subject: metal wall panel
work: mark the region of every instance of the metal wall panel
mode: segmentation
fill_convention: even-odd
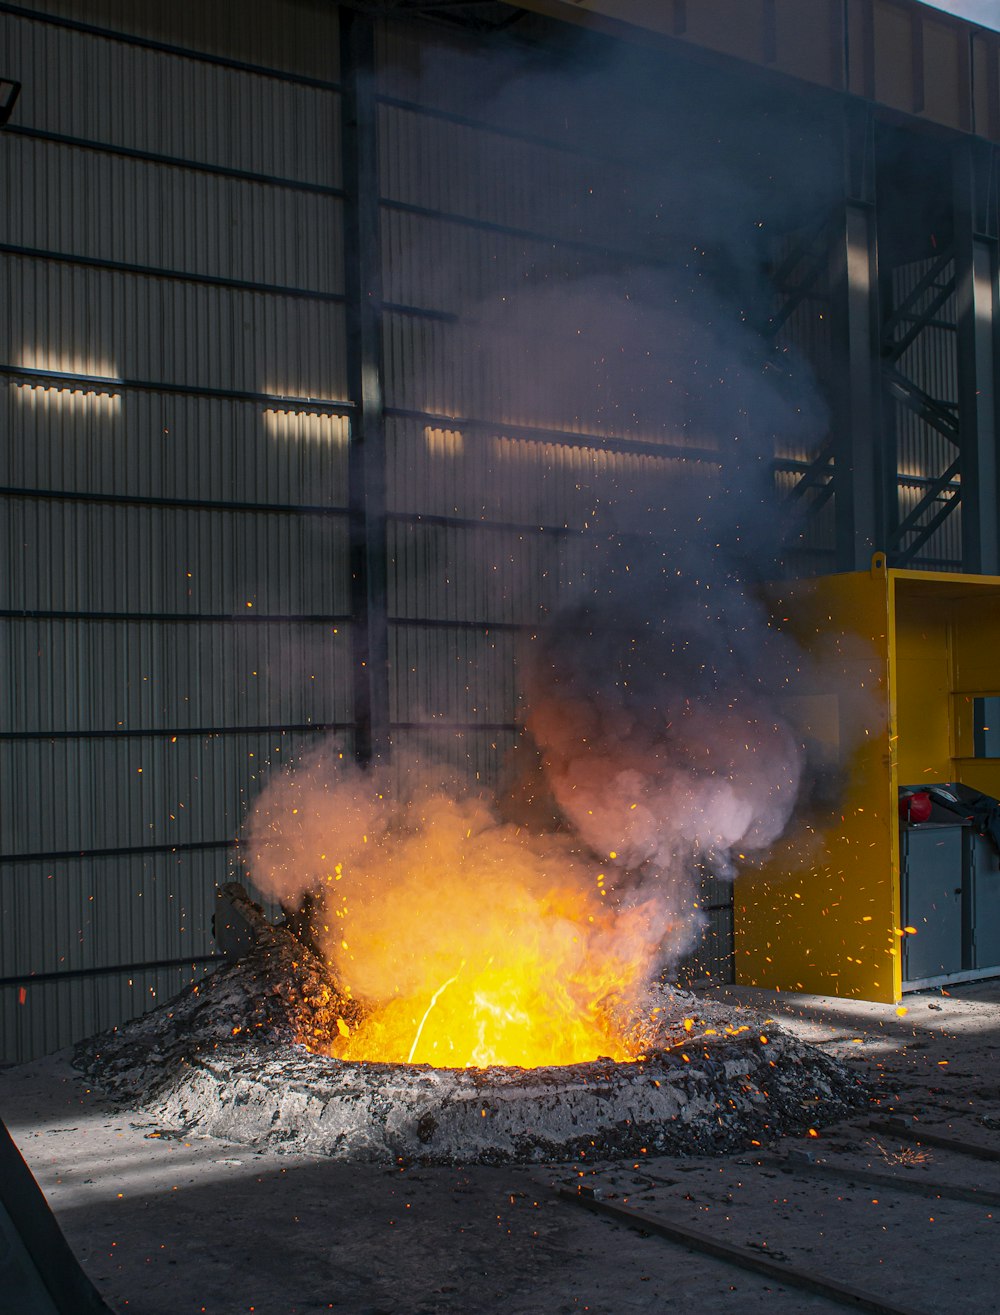
[[[285,732],[278,729],[269,735],[244,732],[198,736],[131,737],[12,740],[0,741],[0,850],[7,860],[35,855],[54,855],[232,841],[253,795],[252,785],[262,765],[273,760],[285,761],[313,747],[317,736],[311,732]],[[0,869],[7,881],[6,863]]]
[[[899,521],[903,522],[930,485],[947,471],[957,455],[956,446],[919,415],[898,401],[891,402],[891,421],[895,426],[899,496]],[[930,322],[922,329],[899,359],[899,368],[905,376],[957,418],[958,410],[957,308],[954,293],[941,303]],[[956,507],[907,563],[916,568],[962,570],[961,507]],[[932,261],[914,261],[893,271],[892,278],[894,305],[901,305],[930,273]],[[915,318],[926,312],[937,294],[937,284],[943,286],[954,280],[954,263],[949,263],[923,295],[914,300],[911,312]],[[929,522],[960,482],[957,475],[937,499],[920,517],[916,527]],[[900,324],[894,336],[900,341],[911,327],[910,319]]]
[[[515,750],[518,740],[517,734],[509,728],[490,727],[482,730],[459,727],[443,721],[435,725],[430,723],[419,728],[405,727],[395,729],[391,738],[396,763],[403,767],[415,758],[435,763],[491,791],[502,784],[504,765]]]
[[[5,7],[33,11],[54,21],[81,22],[150,43],[165,43],[176,50],[186,50],[192,57],[250,64],[301,77],[336,81],[339,70],[339,31],[337,7],[326,0],[300,0],[276,5],[272,0],[242,0],[234,5],[228,0],[205,0],[200,4],[174,4],[165,6],[157,0],[88,0],[84,7],[79,0],[26,0],[23,4]]]
[[[771,49],[765,49],[764,18],[765,0],[712,0],[711,4],[694,4],[685,6],[685,21],[683,35],[694,42],[725,54],[764,61],[767,55],[773,63],[774,54]]]
[[[972,55],[970,72],[973,92],[972,131],[995,141],[1000,137],[1000,97],[997,92],[1000,85],[1000,38],[994,32],[976,31],[972,39]]]
[[[877,52],[894,52],[895,58],[877,58],[875,64],[875,97],[882,102],[908,112],[916,110],[917,89],[914,82],[915,64],[913,48],[915,33],[910,11],[900,4],[873,0],[873,25],[874,45]]]
[[[63,972],[63,980],[55,979],[0,986],[0,1029],[8,1062],[21,1062],[72,1044],[80,1038],[138,1016],[168,999],[215,967],[211,962],[197,961],[165,969],[134,968],[124,973],[112,970],[80,976]]]
[[[91,614],[127,614],[162,619],[164,614],[222,619],[233,617],[261,620],[269,615],[343,618],[348,611],[346,574],[342,560],[347,538],[343,518],[275,513],[251,515],[241,512],[44,499],[16,498],[5,507],[9,574],[0,581],[0,609]]]
[[[831,451],[829,469],[817,475],[814,465],[834,431],[837,398],[845,386],[838,367],[838,350],[843,353],[846,345],[835,343],[835,292],[831,265],[836,217],[829,223],[815,223],[805,230],[779,238],[771,258],[775,290],[771,322],[780,326],[773,340],[781,353],[791,395],[797,393],[826,408],[827,432],[819,431],[819,447],[806,430],[794,438],[780,433],[775,442],[775,487],[787,513],[787,569],[794,574],[812,574],[837,567],[838,475],[843,475]],[[800,482],[814,477],[813,483],[804,489]],[[850,489],[843,490],[842,499],[850,498]]]
[[[452,726],[501,725],[510,729],[518,693],[515,669],[518,635],[510,630],[488,625],[475,629],[465,625],[452,628],[417,625],[395,625],[390,634],[392,667],[396,675],[392,689],[391,717],[396,726],[439,721]]]
[[[969,55],[971,34],[953,25],[934,22],[930,15],[923,15],[923,33],[917,64],[923,76],[919,90],[920,108],[934,121],[957,128],[970,128],[965,107],[968,103],[970,76]],[[988,114],[978,130],[989,133]]]
[[[625,202],[636,181],[630,162],[599,153],[592,143],[589,150],[511,135],[510,128],[452,120],[394,104],[382,104],[378,115],[382,195],[386,200],[544,235],[547,239],[624,246],[637,238],[642,208]],[[647,190],[655,188],[655,176],[644,179]]]
[[[337,92],[218,63],[209,63],[27,18],[0,9],[0,38],[5,52],[7,74],[23,82],[15,130],[66,136],[99,146],[162,155],[173,159],[328,188],[339,187],[339,98]],[[272,25],[280,31],[281,10],[295,7],[274,5]],[[195,7],[191,4],[171,6],[174,11]]]
[[[127,729],[184,735],[221,728],[347,723],[353,714],[349,702],[349,626],[338,624],[215,622],[167,625],[150,621],[131,622],[35,619],[0,617],[5,684],[0,693],[5,735],[47,737],[125,734]]]
[[[0,1008],[4,1059],[23,1059],[140,1011],[209,968],[214,947],[208,926],[216,884],[239,872],[233,841],[262,780],[333,732],[349,745],[353,720],[347,466],[349,433],[336,8],[292,1],[163,5],[54,2],[49,13],[0,4],[5,73],[24,83],[16,114],[0,138],[0,176],[16,200],[0,219],[0,352],[5,440],[0,449],[0,535],[9,567],[0,586]]]
[[[343,293],[340,228],[342,203],[339,197],[185,168],[98,151],[86,151],[58,142],[8,134],[0,134],[0,166],[5,194],[18,200],[0,211],[0,243],[94,261],[118,262],[221,279],[255,282],[334,295]],[[79,197],[100,198],[99,203],[77,204]]]
[[[177,386],[189,389],[226,390],[280,397],[341,401],[346,397],[344,312],[342,305],[177,280],[167,280],[7,255],[0,260],[0,292],[6,312],[0,319],[0,358],[6,367]]]
[[[17,883],[5,883],[4,917],[0,930],[4,963],[9,976],[23,975],[25,987],[33,974],[53,974],[64,970],[114,967],[128,952],[136,955],[136,961],[200,956],[209,934],[202,891],[204,883],[212,880],[213,855],[196,852],[86,861],[65,859],[25,865]],[[22,934],[24,926],[46,926],[51,936],[38,948]]]
[[[841,88],[845,79],[844,65],[843,0],[776,0],[774,8],[774,32],[773,53],[775,66],[783,72],[818,84]]]
[[[264,406],[260,403],[166,394],[147,390],[56,387],[12,382],[1,389],[6,440],[0,447],[0,485],[107,496],[269,506],[347,508],[347,420],[341,415]]]

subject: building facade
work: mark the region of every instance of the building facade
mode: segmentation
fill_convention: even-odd
[[[7,562],[0,608],[0,1013],[5,1059],[25,1059],[142,1011],[214,965],[210,920],[215,887],[240,872],[236,836],[264,777],[330,739],[364,762],[391,751],[432,754],[491,784],[520,739],[519,646],[605,568],[595,545],[633,539],[641,552],[669,553],[678,486],[744,508],[725,525],[752,539],[765,483],[779,509],[759,538],[759,567],[799,576],[863,568],[878,549],[898,568],[998,572],[996,444],[998,37],[905,0],[663,4],[654,24],[638,2],[324,4],[321,0],[140,4],[101,0],[0,4],[9,117],[0,134],[6,202],[0,214],[5,402],[0,491]],[[725,890],[710,885],[708,971],[728,972],[732,915]]]

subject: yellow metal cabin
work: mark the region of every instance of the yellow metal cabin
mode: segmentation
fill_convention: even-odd
[[[1000,577],[887,569],[884,556],[877,553],[869,570],[778,585],[774,595],[774,623],[797,636],[806,654],[791,701],[792,718],[841,786],[835,807],[816,805],[759,868],[747,865],[736,883],[734,916],[737,982],[775,989],[812,992],[890,1002],[899,1000],[905,987],[902,940],[933,926],[937,911],[931,902],[903,923],[898,787],[954,781],[991,795],[1000,795],[1000,748],[977,722],[1000,694]],[[983,944],[997,944],[997,928],[991,928]],[[981,962],[982,976],[998,964]],[[963,877],[956,871],[956,896]],[[980,974],[960,971],[953,978]]]

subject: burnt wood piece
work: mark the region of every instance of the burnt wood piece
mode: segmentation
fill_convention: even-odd
[[[218,889],[212,923],[213,937],[223,954],[230,959],[242,958],[251,951],[269,924],[262,907],[251,899],[242,884],[230,882]]]

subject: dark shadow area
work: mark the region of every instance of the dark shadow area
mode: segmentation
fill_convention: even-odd
[[[221,1144],[215,1157],[219,1178],[196,1186],[161,1186],[119,1208],[113,1199],[66,1209],[61,1217],[68,1236],[88,1255],[88,1270],[107,1296],[140,1315],[227,1315],[231,1312],[315,1312],[333,1309],[359,1315],[387,1315],[391,1312],[581,1310],[594,1277],[583,1257],[603,1251],[606,1224],[577,1217],[555,1203],[544,1181],[550,1172],[510,1168],[399,1169],[329,1162],[280,1168],[271,1159],[258,1174],[246,1173],[254,1151]],[[640,1264],[641,1240],[627,1235],[619,1243],[630,1270]]]

